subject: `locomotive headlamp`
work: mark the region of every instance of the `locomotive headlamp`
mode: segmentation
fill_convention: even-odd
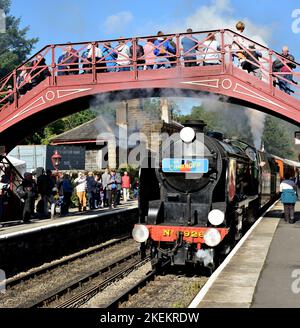
[[[212,247],[216,246],[220,243],[222,239],[220,234],[218,230],[214,228],[209,228],[205,233],[203,237],[206,244],[207,245],[210,247]]]
[[[223,212],[222,211],[218,209],[213,209],[215,210],[210,211],[208,215],[208,221],[213,225],[217,226],[223,223],[225,217]]]
[[[194,129],[193,129],[190,127],[184,127],[180,132],[180,137],[183,142],[188,143],[192,142],[193,141],[195,137],[195,133]]]
[[[145,225],[137,224],[136,224],[133,229],[132,234],[134,240],[140,243],[144,242],[148,239],[149,235],[149,231],[147,227]]]

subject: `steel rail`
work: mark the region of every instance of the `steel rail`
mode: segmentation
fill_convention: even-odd
[[[149,272],[144,278],[139,281],[133,286],[126,291],[125,293],[118,297],[108,304],[106,308],[113,309],[115,309],[119,307],[121,303],[123,303],[129,300],[131,296],[139,292],[140,289],[146,286],[149,282],[154,280],[156,278],[157,274],[161,273],[165,267],[170,265],[170,261],[169,260],[165,262],[160,266],[160,267]]]
[[[129,253],[126,257],[123,257],[112,263],[106,266],[87,274],[76,281],[70,283],[66,286],[62,288],[56,290],[48,294],[47,296],[31,305],[30,307],[33,308],[46,307],[53,302],[59,299],[62,295],[67,295],[70,291],[82,286],[82,284],[92,280],[94,278],[99,276],[104,273],[109,271],[113,268],[118,266],[123,263],[135,257],[140,255],[140,250]],[[82,292],[78,293],[82,295]],[[76,295],[73,297],[77,297],[77,293]]]
[[[69,299],[62,303],[55,308],[71,308],[78,307],[84,304],[88,301],[93,297],[113,283],[123,278],[150,260],[150,257],[146,257],[145,259],[141,260],[140,259],[132,264],[117,272],[110,277],[106,279],[102,282],[83,291],[75,295]],[[139,250],[136,254],[140,255]],[[129,257],[125,258],[129,260]]]
[[[9,278],[5,281],[3,281],[7,289],[8,289],[20,283],[22,283],[28,280],[35,278],[40,275],[53,270],[61,266],[72,262],[76,260],[98,252],[100,252],[108,248],[123,242],[131,238],[131,235],[127,235],[110,242],[92,247],[84,251],[76,253],[59,260],[50,263],[40,268],[37,268],[19,276],[11,278]]]

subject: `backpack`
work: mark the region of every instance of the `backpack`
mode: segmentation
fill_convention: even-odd
[[[281,198],[281,202],[284,204],[292,204],[296,203],[297,199],[297,197],[296,193],[294,189],[286,189],[282,191]]]

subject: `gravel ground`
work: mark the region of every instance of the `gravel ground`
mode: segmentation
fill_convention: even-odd
[[[138,269],[132,272],[127,276],[121,280],[113,284],[108,287],[102,292],[85,303],[82,307],[87,308],[101,308],[105,307],[112,301],[117,297],[121,295],[126,292],[129,288],[134,286],[138,281],[145,277],[145,276],[151,269],[151,263],[149,262],[142,266]]]
[[[159,276],[153,281],[143,288],[136,294],[131,297],[130,300],[122,304],[120,308],[151,308],[155,307],[162,308],[186,308],[197,294],[208,279],[207,277],[190,277],[171,275],[170,274],[165,276]],[[103,308],[117,297],[121,295],[138,282],[136,281],[143,279],[147,273],[151,270],[151,264],[147,263],[121,280],[111,285],[88,302],[81,307],[87,308]]]
[[[71,263],[63,265],[49,272],[30,280],[12,287],[13,288],[7,290],[5,294],[0,294],[0,308],[13,307],[29,307],[38,301],[45,298],[46,295],[50,294],[54,291],[64,287],[68,284],[75,282],[81,277],[98,269],[106,266],[112,263],[116,260],[125,256],[125,255],[138,249],[138,244],[132,240],[127,240],[120,245],[116,245],[97,253],[85,257],[71,262]]]
[[[170,275],[156,277],[156,279],[140,290],[138,294],[132,296],[128,302],[123,303],[121,307],[132,308],[186,308],[197,294],[206,282],[208,278],[206,277],[191,277],[179,276],[168,274]]]
[[[80,286],[64,295],[63,295],[53,302],[45,307],[52,307],[50,308],[56,307],[60,304],[74,296],[92,287],[96,287],[97,286],[110,277],[121,270],[135,263],[140,260],[140,255],[138,255],[134,257],[125,261],[112,268],[111,270],[103,272],[100,276],[94,277],[91,281],[87,281],[85,282]],[[122,255],[121,260],[123,257]]]

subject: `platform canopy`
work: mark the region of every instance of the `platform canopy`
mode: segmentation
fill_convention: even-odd
[[[23,177],[24,175],[24,174],[26,171],[26,162],[23,160],[18,159],[14,157],[7,155],[6,157],[19,172]],[[3,163],[0,164],[1,165],[3,165]],[[5,158],[4,161],[5,163]]]

